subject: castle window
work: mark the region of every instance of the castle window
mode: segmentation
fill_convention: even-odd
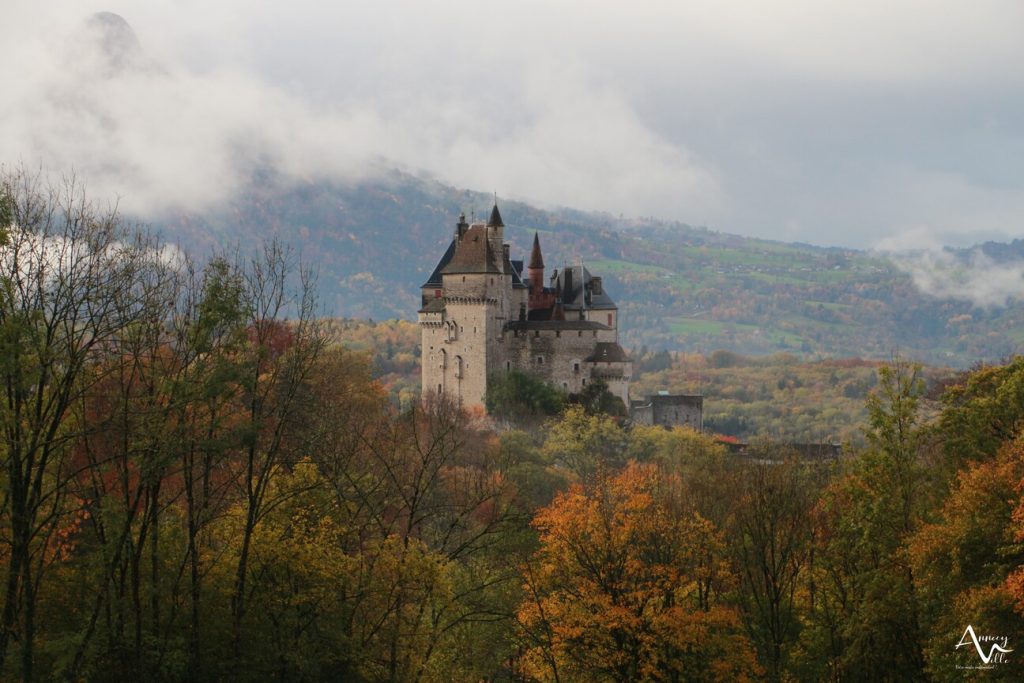
[[[582,381],[582,386],[586,386],[587,385],[587,381],[586,378],[583,378]]]
[[[539,330],[535,330],[535,337],[540,337],[540,332]]]
[[[608,321],[608,325],[609,327],[613,326],[613,318],[612,314],[609,313],[607,317]]]
[[[597,334],[597,333],[596,329],[592,334],[592,336],[596,338]]]
[[[568,391],[568,384],[564,382],[563,383],[563,389],[564,391]]]
[[[556,338],[560,338],[560,331],[558,330],[556,330]]]
[[[466,282],[466,277],[464,274],[462,277],[462,282]]]
[[[578,331],[578,337],[581,337],[582,335],[582,330]]]
[[[440,395],[442,392],[442,386],[443,385],[439,384],[437,386],[437,393]]]
[[[539,365],[543,365],[544,361],[544,360],[543,356],[537,356],[536,359],[537,364]]]
[[[511,363],[510,361],[506,361],[506,371],[510,371],[511,369]]]
[[[442,290],[440,289],[436,289],[435,292],[435,298],[440,298],[442,295]]]
[[[580,372],[580,367],[579,363],[574,363],[573,370],[576,375]]]

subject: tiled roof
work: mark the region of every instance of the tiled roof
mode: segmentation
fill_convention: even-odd
[[[498,266],[488,238],[488,232],[485,226],[477,224],[469,228],[461,240],[457,240],[453,257],[449,263],[441,269],[443,274],[454,274],[499,273],[503,272]]]
[[[446,307],[443,297],[436,297],[431,299],[424,307],[419,310],[419,312],[429,313],[430,312],[439,312],[444,311]]]

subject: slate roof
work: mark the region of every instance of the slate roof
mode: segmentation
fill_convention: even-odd
[[[487,227],[504,227],[501,216],[496,203],[495,203],[492,210],[490,217],[487,223]]]
[[[442,283],[442,272],[444,268],[451,260],[454,254],[457,240],[453,239],[428,279],[420,288],[435,287],[441,287]]]
[[[525,289],[529,286],[522,281],[523,260],[510,260],[512,279],[512,285],[514,289]]]
[[[586,285],[591,283],[592,275],[584,266],[570,266],[559,271],[554,284],[554,288],[561,298],[565,310],[596,309],[617,309],[616,305],[603,289],[601,294],[589,293],[589,302]]]
[[[594,321],[580,320],[516,320],[506,323],[505,328],[511,330],[594,330],[596,331],[612,329],[606,325]]]
[[[593,353],[584,360],[587,362],[628,362],[631,360],[619,344],[614,342],[598,342],[595,346]]]

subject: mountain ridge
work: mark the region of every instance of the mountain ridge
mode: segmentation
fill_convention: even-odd
[[[1015,353],[1024,341],[1024,311],[1016,298],[1004,306],[979,306],[951,296],[933,297],[919,290],[910,274],[883,254],[842,247],[828,247],[746,237],[654,218],[627,218],[566,208],[541,209],[521,201],[499,199],[513,258],[526,257],[534,230],[540,234],[549,269],[582,260],[596,274],[602,274],[622,313],[624,345],[679,351],[724,349],[751,355],[787,351],[810,357],[858,356],[881,359],[900,353],[931,363],[967,366],[979,361],[993,361]],[[447,245],[460,210],[484,218],[493,201],[492,194],[453,187],[431,177],[393,170],[359,182],[288,181],[267,171],[258,174],[221,209],[172,214],[148,220],[168,237],[202,250],[276,236],[295,247],[307,262],[319,266],[319,284],[328,316],[413,319],[420,300],[418,289]],[[945,249],[953,260],[944,266],[953,271],[977,251],[1001,253],[995,242],[969,250]],[[1024,251],[1024,240],[1007,246],[1008,252]]]

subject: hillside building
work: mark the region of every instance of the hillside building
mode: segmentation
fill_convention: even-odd
[[[511,259],[509,245],[504,242],[504,224],[496,204],[488,221],[467,225],[464,214],[459,217],[452,240],[422,289],[422,306],[418,313],[421,337],[422,396],[444,395],[468,407],[483,406],[490,374],[515,370],[526,372],[570,393],[579,393],[588,383],[601,378],[628,408],[632,362],[618,343],[618,308],[604,289],[601,277],[592,275],[582,264],[554,271],[547,280],[539,238],[535,232],[529,263]]]
[[[630,410],[632,420],[637,424],[658,425],[670,428],[677,426],[687,426],[699,432],[703,431],[703,395],[671,394],[664,390],[656,394],[648,396],[644,399],[633,401]]]

